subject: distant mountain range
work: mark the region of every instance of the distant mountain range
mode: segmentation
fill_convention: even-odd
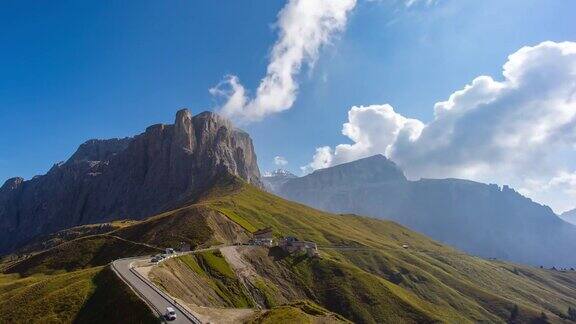
[[[454,179],[409,181],[395,164],[381,155],[322,170],[301,178],[282,170],[261,177],[250,137],[221,116],[206,112],[193,116],[186,110],[178,111],[174,125],[155,125],[133,138],[88,141],[67,161],[56,165],[46,174],[27,181],[17,177],[6,182],[0,192],[0,323],[22,322],[105,323],[158,323],[158,316],[110,269],[110,262],[124,257],[149,256],[179,246],[188,246],[197,251],[172,258],[150,268],[147,277],[170,297],[218,314],[239,310],[252,323],[345,323],[545,323],[561,323],[576,307],[576,272],[572,269],[544,269],[470,256],[396,223],[370,217],[326,213],[263,191],[262,187],[281,189],[284,196],[325,209],[391,218],[475,254],[547,265],[572,265],[575,227],[561,220],[546,207],[536,204],[507,188]],[[317,246],[319,257],[272,247],[237,245],[248,242],[259,229],[270,228],[275,238],[290,236]],[[111,312],[115,308],[127,311]]]
[[[572,270],[552,270],[472,257],[393,222],[355,215],[339,215],[322,212],[265,192],[236,177],[224,174],[199,200],[145,219],[79,226],[41,238],[9,258],[0,258],[0,323],[12,323],[16,317],[22,322],[53,322],[54,317],[63,323],[158,323],[158,319],[127,285],[115,276],[108,265],[117,258],[155,254],[167,247],[175,247],[184,241],[200,251],[171,258],[147,269],[148,278],[161,290],[196,310],[213,310],[206,315],[242,313],[250,315],[249,320],[221,320],[227,323],[559,323],[565,323],[576,303],[576,272]],[[320,257],[309,257],[304,253],[287,253],[279,247],[236,246],[235,242],[247,242],[257,228],[271,228],[275,237],[291,236],[318,244]],[[203,322],[220,323],[218,319],[203,319]],[[124,310],[120,312],[109,311],[116,308]]]
[[[87,141],[65,162],[56,164],[47,174],[25,181],[21,178],[10,178],[0,189],[0,254],[8,252],[37,237],[79,225],[106,222],[119,219],[141,219],[194,201],[223,174],[229,174],[288,199],[331,212],[367,215],[393,220],[442,242],[482,257],[503,259],[535,265],[576,266],[576,257],[568,247],[576,245],[576,227],[557,217],[550,208],[536,203],[509,188],[456,179],[425,179],[410,182],[395,163],[380,155],[316,171],[302,178],[281,169],[261,177],[251,139],[248,134],[236,128],[227,120],[209,111],[193,116],[185,109],[177,113],[174,125],[159,124],[148,127],[144,133],[131,138]],[[561,215],[568,221],[574,220],[576,212]]]
[[[342,213],[352,213],[394,220],[412,229],[472,254],[488,258],[496,258],[535,265],[558,266],[576,266],[576,256],[570,247],[576,246],[576,227],[559,218],[550,208],[534,202],[506,186],[490,185],[461,179],[423,179],[416,181],[409,181],[398,166],[383,156],[377,155],[352,162],[316,171],[304,177],[289,179],[273,191],[280,196],[327,211]]]
[[[297,178],[297,176],[287,170],[282,169],[278,169],[269,173],[265,173],[262,177],[262,181],[266,190],[271,191],[269,192],[274,192],[280,188],[286,182],[291,179]]]
[[[54,165],[47,174],[25,181],[21,178],[10,178],[0,189],[0,253],[8,251],[32,238],[78,225],[105,222],[118,219],[140,219],[193,200],[221,174],[228,173],[237,176],[250,183],[261,186],[258,165],[252,142],[248,134],[233,127],[229,121],[211,112],[203,112],[193,117],[187,109],[177,112],[174,125],[159,124],[148,127],[145,132],[132,138],[104,140],[91,140],[81,145],[68,161]]]

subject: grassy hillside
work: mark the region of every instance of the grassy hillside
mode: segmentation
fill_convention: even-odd
[[[112,232],[115,235],[132,241],[145,242],[156,246],[165,247],[173,247],[178,246],[182,241],[190,244],[192,248],[212,245],[239,240],[244,240],[248,237],[241,227],[230,221],[225,217],[218,213],[201,207],[191,206],[178,209],[158,215],[137,223]]]
[[[266,310],[258,311],[250,320],[254,323],[280,323],[292,316],[306,322],[348,320],[361,323],[430,322],[471,323],[480,321],[522,323],[538,319],[543,311],[551,322],[562,322],[570,307],[576,307],[576,273],[540,269],[473,257],[441,244],[392,222],[351,215],[333,215],[282,199],[234,179],[220,182],[200,200],[178,209],[145,220],[104,227],[79,228],[62,235],[50,236],[45,243],[35,242],[22,260],[11,259],[0,265],[5,274],[0,276],[0,323],[15,315],[10,308],[17,304],[27,310],[20,315],[27,320],[38,318],[40,322],[85,322],[105,316],[119,316],[108,312],[116,300],[124,300],[138,321],[146,322],[149,311],[113,274],[101,267],[116,258],[155,253],[160,249],[185,242],[196,248],[247,240],[250,232],[270,225],[277,237],[291,235],[318,243],[322,259],[312,259],[302,256],[287,256],[276,250],[248,249],[241,253],[241,259],[249,274],[239,274],[237,266],[227,263],[225,255],[208,251],[168,261],[152,272],[155,282],[174,296],[196,305],[218,307],[252,307],[259,304]],[[107,322],[116,322],[116,318],[106,318]],[[316,307],[327,312],[321,314]]]
[[[447,247],[392,222],[350,215],[335,215],[318,211],[305,206],[284,200],[253,187],[232,181],[228,186],[236,189],[222,197],[218,192],[208,194],[200,204],[225,215],[248,231],[271,225],[277,235],[294,235],[300,238],[317,242],[323,256],[323,261],[316,261],[310,272],[316,275],[308,281],[312,284],[323,278],[330,278],[330,273],[340,272],[340,278],[325,284],[335,284],[337,293],[345,295],[337,301],[350,300],[364,307],[379,303],[393,295],[397,301],[392,309],[390,305],[382,306],[382,311],[389,311],[447,321],[455,320],[460,316],[471,322],[483,320],[492,321],[507,321],[513,315],[517,321],[528,321],[545,312],[551,320],[558,320],[567,315],[568,308],[576,306],[576,273],[546,270],[477,258]],[[341,313],[351,319],[370,322],[375,312],[363,315],[360,311],[354,313],[352,302],[348,310],[343,311],[343,305],[323,298],[319,293],[316,300],[330,310]],[[375,287],[379,287],[369,299],[363,300],[367,292]],[[354,282],[348,288],[344,282]],[[516,308],[520,309],[518,315],[513,314]],[[327,293],[330,298],[335,295]]]
[[[157,323],[158,321],[148,309],[146,305],[139,299],[105,266],[92,268],[54,275],[38,275],[22,278],[15,274],[7,275],[0,275],[0,323],[112,323]]]
[[[131,256],[158,253],[157,249],[141,244],[124,240],[110,235],[104,234],[84,237],[63,243],[52,248],[34,255],[8,268],[5,273],[18,273],[22,275],[28,275],[42,273],[48,274],[64,272],[104,265],[116,259]]]
[[[84,225],[62,230],[58,232],[35,238],[22,247],[18,249],[18,254],[34,253],[39,251],[46,250],[66,242],[86,236],[109,233],[113,231],[136,223],[136,221],[130,220],[121,220],[105,223]]]
[[[114,274],[108,271],[104,273],[101,267],[118,258],[159,253],[164,247],[176,247],[182,242],[189,243],[193,248],[226,242],[244,240],[248,237],[243,229],[217,212],[208,210],[204,208],[186,207],[161,214],[142,221],[120,221],[102,224],[85,225],[62,231],[35,240],[14,254],[3,257],[0,262],[0,282],[5,293],[10,293],[12,288],[19,288],[22,293],[16,294],[17,289],[12,291],[17,299],[12,299],[7,295],[0,295],[0,323],[4,323],[19,310],[9,310],[15,305],[27,311],[19,313],[20,319],[13,319],[7,322],[25,322],[37,319],[37,322],[121,322],[120,318],[105,320],[109,316],[117,316],[122,313],[109,311],[125,304],[115,299],[115,295],[130,302],[134,314],[148,314],[149,310],[126,286],[123,282],[117,280]],[[230,290],[228,283],[223,279],[221,291],[226,294],[231,307],[247,305],[248,301],[237,298],[238,291]],[[210,259],[206,259],[206,266],[213,265]],[[209,273],[215,277],[217,268]],[[136,320],[132,322],[147,322],[143,320]]]
[[[176,260],[170,260],[153,271],[151,278],[156,285],[171,293],[173,296],[196,305],[235,308],[248,308],[254,306],[243,287],[220,253],[216,250],[181,257]],[[181,278],[182,280],[175,281],[174,278]],[[171,265],[165,266],[166,263]]]
[[[298,301],[300,302],[291,303],[286,305],[274,307],[270,310],[258,313],[252,318],[248,320],[248,324],[282,324],[301,323],[305,324],[320,323],[351,323],[342,317],[338,316],[311,302],[307,301]]]

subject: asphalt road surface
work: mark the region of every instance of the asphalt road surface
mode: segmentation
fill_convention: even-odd
[[[149,281],[135,274],[131,264],[140,260],[147,260],[147,258],[129,258],[127,259],[121,259],[113,262],[113,268],[120,276],[127,283],[139,294],[141,298],[159,314],[164,314],[167,307],[171,307],[176,311],[177,319],[167,323],[190,323],[201,324],[201,322],[192,314],[188,312],[181,306],[167,295],[162,292]]]

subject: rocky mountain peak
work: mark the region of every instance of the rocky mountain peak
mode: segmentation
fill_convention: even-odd
[[[191,112],[187,109],[182,109],[177,112],[175,121],[174,126],[174,145],[180,147],[189,152],[193,152],[196,143],[194,130],[192,120],[192,116]]]
[[[277,169],[271,172],[266,172],[264,175],[264,177],[268,178],[275,177],[282,177],[293,178],[297,178],[297,176],[293,174],[293,173],[285,169],[280,169]]]
[[[24,179],[20,177],[15,177],[7,180],[5,182],[0,188],[0,192],[6,192],[18,189],[23,183]]]
[[[222,176],[233,175],[257,186],[262,186],[256,157],[250,135],[234,127],[229,120],[212,112],[202,112],[194,117],[188,109],[182,109],[176,113],[174,125],[157,124],[148,127],[145,132],[132,138],[101,140],[90,140],[82,144],[66,163],[56,165],[46,174],[27,181],[11,179],[2,188],[0,198],[0,253],[34,236],[56,231],[73,226],[127,218],[140,219],[193,200],[205,189]],[[5,193],[7,188],[23,188]]]
[[[114,155],[126,149],[133,138],[125,138],[119,139],[117,138],[104,140],[94,139],[89,140],[80,145],[76,152],[71,156],[68,162],[95,161],[107,161]]]
[[[406,179],[397,165],[380,154],[356,161],[316,171],[303,177],[292,179],[275,188],[274,192],[285,198],[327,211],[339,213],[352,213],[390,219],[442,242],[456,247],[474,255],[502,259],[535,265],[564,266],[576,264],[576,258],[570,250],[558,247],[576,246],[576,227],[559,219],[549,207],[541,205],[522,195],[507,185],[500,186],[459,179],[421,179],[413,182]],[[566,221],[570,221],[570,213],[561,215]]]
[[[274,193],[275,192],[288,181],[292,179],[299,178],[289,171],[284,169],[278,169],[271,172],[267,172],[262,178],[262,181],[266,190]]]
[[[307,177],[296,179],[292,181],[307,181],[318,182],[325,186],[348,186],[358,184],[376,183],[394,181],[407,181],[403,171],[393,162],[382,155],[378,154],[373,156],[368,157],[354,161],[315,171]]]

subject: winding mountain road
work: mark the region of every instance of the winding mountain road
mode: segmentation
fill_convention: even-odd
[[[163,292],[147,279],[140,274],[134,269],[133,264],[139,261],[147,261],[150,257],[139,257],[133,258],[120,259],[112,262],[112,268],[120,278],[134,290],[140,298],[144,300],[159,316],[163,315],[167,307],[173,307],[176,313],[177,319],[168,323],[188,323],[201,324],[202,322],[194,315],[167,294]],[[161,320],[165,321],[163,316]]]

